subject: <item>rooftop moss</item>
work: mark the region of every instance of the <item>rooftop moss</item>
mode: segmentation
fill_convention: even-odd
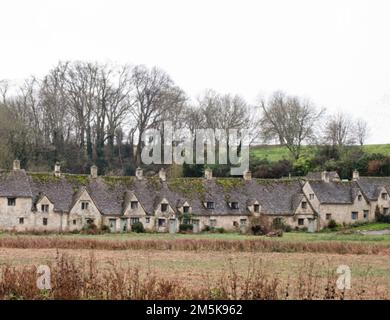
[[[161,185],[160,178],[157,176],[147,177],[147,183],[148,187],[153,189],[155,190],[159,190],[161,189]]]
[[[169,179],[168,182],[168,186],[171,190],[175,192],[180,193],[188,197],[193,198],[195,197],[200,199],[204,198],[205,194],[205,190],[203,182],[203,179],[193,178],[175,178],[173,179]]]
[[[57,182],[61,180],[61,178],[57,177],[53,174],[47,173],[31,173],[29,172],[28,174],[32,179],[34,182],[39,183],[44,183]]]
[[[84,175],[68,174],[64,174],[65,178],[69,183],[78,185],[82,185],[86,186],[89,182],[89,175]]]
[[[134,181],[134,177],[130,176],[103,176],[101,177],[107,185],[111,188],[113,188],[118,185],[122,185],[128,188],[131,188],[133,185]]]
[[[216,183],[222,187],[225,193],[227,193],[234,189],[240,188],[244,186],[245,183],[243,179],[237,178],[217,178],[216,181]]]

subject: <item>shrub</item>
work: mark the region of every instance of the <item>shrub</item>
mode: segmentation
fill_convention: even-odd
[[[99,231],[97,227],[94,223],[87,223],[82,229],[80,233],[85,234],[87,234],[94,235],[99,233]]]
[[[338,225],[334,219],[331,219],[328,224],[328,228],[332,230],[335,230],[338,226]]]
[[[219,233],[225,233],[225,229],[222,227],[218,228],[216,228],[216,231]]]
[[[212,229],[209,225],[205,225],[202,230],[204,232],[208,232],[212,231]]]
[[[251,217],[249,222],[249,226],[248,230],[251,234],[256,235],[264,235],[268,233],[272,230],[271,223],[269,218],[264,216],[259,216],[261,217]]]
[[[140,233],[144,233],[145,231],[143,224],[140,222],[134,222],[136,223],[132,224],[131,229],[133,232]]]
[[[379,214],[377,217],[377,221],[379,222],[386,223],[390,223],[390,215]]]
[[[185,223],[179,225],[179,231],[185,233],[192,232],[193,230],[193,225],[191,224],[183,224]]]
[[[101,230],[103,233],[110,233],[111,231],[109,227],[110,226],[104,225],[102,225]]]

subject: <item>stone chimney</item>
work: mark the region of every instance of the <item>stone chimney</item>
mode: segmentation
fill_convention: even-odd
[[[166,172],[164,168],[161,168],[159,172],[159,177],[161,180],[162,181],[166,181]]]
[[[353,177],[352,177],[353,179],[351,180],[355,181],[359,180],[360,176],[359,171],[355,169],[353,172]]]
[[[55,166],[54,167],[54,174],[56,177],[60,177],[61,175],[61,167],[59,162],[56,162]]]
[[[16,171],[21,169],[20,164],[20,160],[14,160],[13,163],[13,170]]]
[[[91,178],[96,179],[98,176],[98,169],[96,165],[92,165],[94,166],[91,166],[90,173]]]
[[[136,170],[135,174],[137,179],[140,180],[144,179],[143,178],[143,171],[139,166]]]
[[[252,177],[251,171],[247,170],[245,170],[243,174],[243,179],[247,181],[249,181],[253,178]]]
[[[212,174],[212,170],[210,169],[205,169],[204,176],[207,180],[211,180],[213,176]]]
[[[330,182],[329,173],[326,171],[322,171],[321,174],[321,180],[328,183]]]

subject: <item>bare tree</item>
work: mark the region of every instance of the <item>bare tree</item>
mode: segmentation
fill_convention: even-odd
[[[6,103],[7,94],[9,89],[9,82],[6,80],[0,80],[0,91],[1,101],[4,106]]]
[[[356,142],[354,134],[354,129],[353,122],[349,116],[341,113],[337,113],[337,114],[330,116],[325,124],[324,135],[325,142],[333,146],[342,147],[346,145],[350,145]]]
[[[269,141],[275,138],[279,140],[280,144],[286,146],[294,158],[298,159],[301,153],[302,144],[315,138],[315,126],[324,113],[324,109],[318,110],[311,102],[293,96],[289,96],[281,92],[277,92],[272,95],[271,99],[267,102],[263,100],[259,103],[262,111],[262,118],[260,122],[262,137],[264,141]]]
[[[367,122],[363,119],[358,119],[355,124],[354,131],[355,131],[354,134],[356,138],[356,139],[361,146],[363,146],[365,142],[369,135],[369,130],[370,132]]]
[[[148,128],[156,128],[165,120],[169,120],[169,116],[174,110],[178,113],[178,106],[182,106],[185,99],[185,95],[181,89],[175,86],[171,78],[163,71],[154,67],[150,70],[141,65],[133,68],[132,75],[132,84],[134,88],[132,96],[133,102],[131,110],[131,114],[136,122],[136,126],[138,131],[138,139],[136,153],[136,164],[141,165],[142,136]]]

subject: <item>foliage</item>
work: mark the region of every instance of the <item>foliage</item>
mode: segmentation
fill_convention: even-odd
[[[131,229],[133,232],[138,233],[144,233],[145,231],[144,227],[142,223],[143,222],[136,222],[132,224]]]
[[[337,222],[333,219],[332,218],[329,222],[327,227],[332,230],[335,230],[338,226]]]
[[[183,223],[179,225],[179,231],[183,233],[185,233],[192,232],[193,230],[193,225],[191,224],[185,224]]]

